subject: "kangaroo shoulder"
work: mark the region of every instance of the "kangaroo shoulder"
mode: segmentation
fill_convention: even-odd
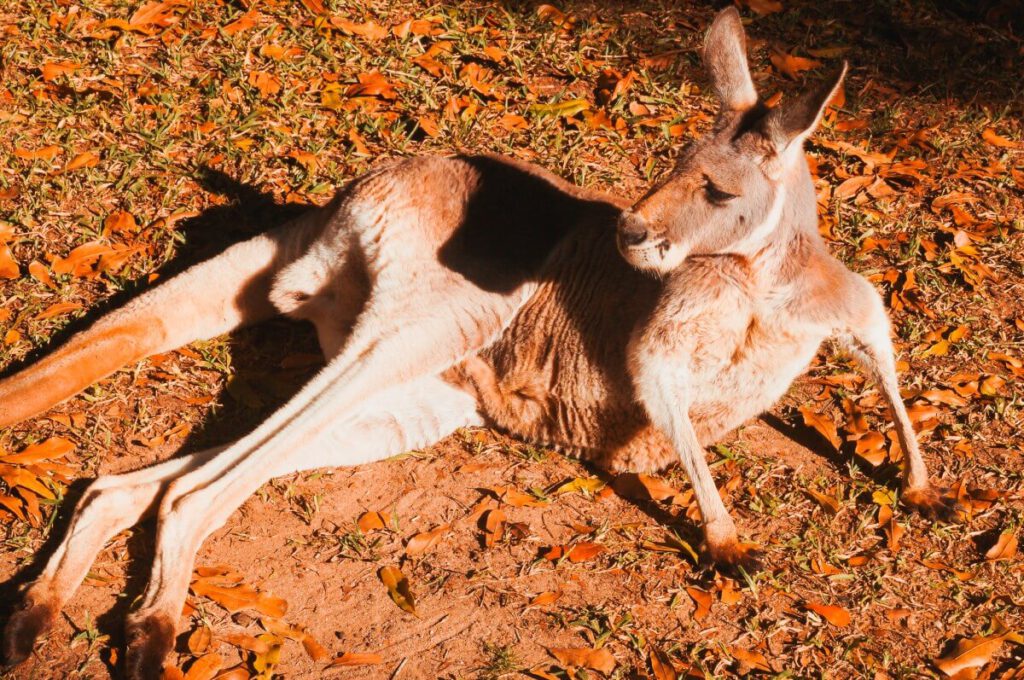
[[[803,315],[833,325],[857,324],[857,320],[868,315],[879,303],[878,293],[869,281],[826,252],[822,251],[809,259],[804,270],[799,298]]]

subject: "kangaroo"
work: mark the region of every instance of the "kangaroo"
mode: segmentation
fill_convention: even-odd
[[[747,68],[744,32],[735,8],[722,11],[709,29],[703,56],[723,107],[712,132],[689,149],[671,175],[634,204],[573,185],[536,166],[497,156],[422,157],[386,163],[340,190],[331,202],[276,230],[229,248],[105,316],[44,359],[0,382],[0,427],[34,416],[129,362],[281,314],[313,323],[328,364],[298,394],[251,433],[231,445],[186,455],[135,472],[99,477],[88,487],[74,511],[67,533],[5,627],[2,651],[8,664],[23,661],[80,584],[107,539],[151,514],[158,526],[151,576],[139,607],[127,619],[126,672],[131,679],[157,677],[173,642],[197,549],[257,488],[270,478],[312,468],[356,465],[433,444],[460,427],[491,425],[528,440],[550,444],[614,470],[654,470],[680,459],[696,491],[709,557],[720,565],[750,565],[755,551],[742,542],[710,475],[701,447],[775,403],[828,336],[844,337],[861,356],[888,398],[906,459],[902,502],[925,512],[941,512],[945,505],[930,481],[899,393],[886,313],[875,289],[828,254],[817,232],[813,189],[801,148],[843,76],[772,110],[759,103]]]

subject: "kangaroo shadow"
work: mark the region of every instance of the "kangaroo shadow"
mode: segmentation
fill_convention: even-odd
[[[1008,108],[1019,114],[1024,104],[1020,75],[1024,62],[1024,4],[1016,0],[921,0],[917,2],[893,2],[889,0],[818,0],[814,2],[790,2],[779,12],[760,16],[747,9],[742,13],[751,20],[748,30],[752,37],[789,48],[809,46],[826,49],[841,46],[842,58],[849,59],[857,86],[872,82],[898,90],[902,96],[927,100],[944,99],[994,110]],[[665,26],[676,20],[683,46],[691,45],[685,35],[701,37],[715,12],[730,3],[718,0],[695,3],[653,3],[648,0],[565,0],[558,7],[586,22],[590,15],[629,31],[637,54],[643,54],[648,45],[665,45]],[[533,10],[531,6],[509,2],[508,9],[525,17]],[[693,78],[694,62],[683,59],[681,69]]]
[[[299,389],[315,368],[310,361],[287,372],[285,379],[268,380],[287,352],[309,355],[320,353],[313,330],[308,324],[279,318],[231,333],[230,342],[232,353],[232,383],[247,385],[249,389],[227,389],[220,407],[212,410],[181,440],[172,458],[233,441],[250,430]],[[174,259],[160,268],[161,281],[214,256],[228,247],[298,217],[310,207],[275,203],[273,197],[213,169],[202,169],[197,179],[203,188],[228,200],[178,224],[177,229],[186,236]],[[97,629],[111,636],[111,643],[121,648],[124,642],[123,624],[130,609],[148,581],[155,542],[155,523],[150,519],[133,526],[126,545],[128,555],[125,586],[113,607],[95,618]],[[0,584],[0,631],[18,605],[20,589],[37,578],[67,532],[75,509],[93,478],[80,478],[68,485],[47,537],[30,562]],[[137,281],[100,303],[53,336],[49,342],[2,372],[6,377],[53,351],[76,333],[143,292],[147,286]]]

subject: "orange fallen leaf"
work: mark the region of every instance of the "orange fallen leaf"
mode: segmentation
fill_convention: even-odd
[[[364,532],[386,528],[390,521],[390,514],[383,512],[377,512],[369,511],[364,513],[357,519],[357,524],[360,530]]]
[[[1024,143],[1016,142],[998,134],[993,127],[986,127],[982,133],[982,138],[988,143],[994,146],[1002,148],[1017,149],[1024,148]]]
[[[277,617],[283,617],[287,612],[287,601],[282,598],[271,596],[265,593],[260,593],[255,604],[255,609],[260,612],[268,616]]]
[[[62,152],[61,147],[56,145],[51,145],[32,150],[17,147],[14,151],[15,156],[24,160],[53,160],[56,156]]]
[[[255,10],[250,10],[242,15],[236,20],[222,27],[221,30],[227,35],[232,36],[245,31],[255,26],[257,22],[258,14]]]
[[[66,258],[55,257],[51,265],[53,272],[60,275],[69,274],[76,276],[84,276],[92,271],[92,266],[101,256],[114,252],[111,247],[97,241],[91,241],[77,247],[70,252]]]
[[[303,50],[295,46],[288,47],[273,43],[268,43],[261,46],[259,51],[261,56],[265,56],[277,61],[297,59],[303,55]]]
[[[516,132],[528,129],[529,125],[528,121],[522,116],[514,114],[504,114],[498,121],[498,125],[502,128],[510,132]]]
[[[68,172],[82,168],[91,168],[99,164],[100,158],[96,154],[90,151],[86,151],[76,155],[64,168],[65,172]]]
[[[804,424],[815,429],[820,434],[837,450],[841,447],[842,441],[838,434],[836,423],[829,416],[815,412],[811,405],[804,405],[798,409],[803,418]]]
[[[78,303],[68,302],[62,302],[53,304],[38,314],[35,318],[38,320],[43,320],[48,319],[73,311],[83,308],[82,305]]]
[[[537,15],[541,20],[549,22],[563,31],[568,31],[572,29],[577,20],[574,16],[568,15],[553,5],[547,4],[543,4],[538,6],[536,11]]]
[[[177,22],[180,18],[180,13],[187,9],[190,4],[187,0],[169,0],[162,2],[158,1],[148,2],[139,7],[132,15],[128,22],[132,26],[141,27],[154,25],[161,27],[167,27]]]
[[[616,661],[610,652],[605,648],[594,649],[556,648],[548,648],[549,653],[561,663],[568,667],[594,670],[608,675],[615,669]]]
[[[357,78],[358,82],[349,86],[346,91],[347,96],[352,97],[379,97],[386,100],[392,100],[397,99],[398,94],[396,90],[396,86],[387,79],[384,75],[377,71],[358,73]]]
[[[359,653],[345,652],[330,662],[329,666],[347,666],[370,665],[378,665],[384,662],[380,654],[372,653]]]
[[[281,91],[282,87],[280,79],[276,76],[268,72],[256,70],[249,73],[248,78],[248,83],[259,91],[264,98],[272,96]]]
[[[108,215],[104,221],[103,237],[105,237],[111,234],[133,234],[138,232],[139,228],[133,215],[127,211],[121,210],[116,210]]]
[[[255,605],[258,596],[255,590],[247,586],[222,586],[210,583],[198,582],[193,582],[191,588],[194,594],[211,599],[228,611],[233,613]]]
[[[797,56],[788,53],[780,49],[774,48],[770,56],[770,61],[780,73],[792,79],[798,79],[802,72],[820,67],[822,63],[816,60]]]
[[[415,556],[423,554],[435,546],[450,529],[450,525],[444,524],[428,531],[417,534],[410,538],[406,545],[406,554],[410,556]]]
[[[601,554],[605,551],[605,547],[596,543],[584,541],[576,544],[571,548],[567,554],[569,561],[573,563],[588,561]]]
[[[492,547],[498,543],[504,535],[507,519],[504,512],[499,509],[494,509],[486,512],[481,519],[481,522],[484,534],[484,542],[486,547]]]
[[[315,662],[320,662],[326,659],[330,656],[330,652],[318,642],[315,638],[307,633],[300,641],[306,654]]]
[[[332,16],[330,20],[331,25],[349,35],[355,35],[366,38],[371,41],[378,41],[388,36],[388,30],[375,22],[371,21],[359,23],[337,16]]]
[[[548,505],[549,501],[521,491],[511,486],[498,486],[488,488],[488,490],[495,494],[500,501],[514,507],[543,507]]]
[[[45,63],[41,69],[42,79],[47,82],[52,82],[62,75],[69,75],[81,68],[81,64],[70,61],[55,61]]]
[[[10,247],[6,244],[0,244],[0,278],[7,279],[17,279],[20,275],[20,268],[17,262],[14,258]]]
[[[545,606],[553,603],[560,599],[563,593],[560,591],[546,591],[538,595],[531,599],[528,606],[535,607]]]
[[[955,568],[939,560],[934,560],[926,559],[921,561],[921,565],[934,570],[943,571],[953,574],[958,580],[963,581],[969,580],[975,576],[973,572],[961,570]]]
[[[559,545],[548,548],[542,552],[541,557],[550,561],[556,561],[567,558],[570,562],[577,563],[589,560],[604,552],[604,548],[602,545],[590,542],[580,542],[571,547],[563,545]]]
[[[961,639],[947,655],[934,659],[935,666],[947,676],[955,676],[966,669],[979,668],[987,664],[1001,647],[1003,643],[1011,634],[1004,632],[999,634]]]
[[[441,132],[438,121],[435,115],[429,113],[418,116],[416,120],[418,126],[424,133],[433,138],[438,138],[441,136]]]
[[[805,608],[821,616],[831,624],[838,627],[847,627],[851,622],[851,616],[849,612],[843,608],[835,605],[827,605],[815,602],[810,602],[805,604]]]
[[[221,635],[217,638],[230,645],[236,647],[258,654],[266,654],[269,650],[269,646],[266,641],[257,638],[251,635],[243,633],[230,633]]]
[[[651,664],[654,680],[676,680],[677,676],[676,671],[667,654],[660,648],[650,644],[650,652],[649,659]]]
[[[0,456],[0,462],[9,464],[30,465],[46,460],[52,460],[62,458],[75,449],[76,445],[68,440],[60,437],[51,437],[41,442],[27,446],[17,453]]]
[[[625,473],[617,476],[612,485],[615,492],[620,496],[633,499],[661,501],[668,499],[675,499],[681,492],[659,478],[643,474]]]
[[[245,665],[239,664],[219,673],[214,680],[249,680],[250,674]]]
[[[1004,531],[999,536],[996,542],[985,554],[985,561],[994,561],[1009,560],[1016,557],[1018,549],[1018,539],[1016,535],[1013,531]]]
[[[824,509],[830,514],[833,515],[837,514],[840,508],[840,501],[833,497],[810,489],[806,489],[805,492],[812,498]]]
[[[729,646],[728,651],[733,658],[740,662],[741,670],[758,670],[766,672],[775,672],[769,663],[765,656],[759,652],[748,650],[735,646]]]
[[[351,128],[347,134],[347,138],[352,145],[356,154],[364,156],[370,156],[371,152],[367,146],[365,141],[355,128]]]
[[[202,656],[193,663],[185,674],[184,680],[213,680],[225,660],[217,653],[210,653]]]
[[[878,521],[878,525],[886,536],[888,549],[893,553],[899,552],[899,542],[905,532],[904,527],[896,522],[891,506],[884,505],[879,508]]]
[[[712,597],[711,593],[692,587],[686,587],[688,595],[695,601],[696,609],[693,615],[693,619],[698,621],[703,619],[709,614],[712,603]]]
[[[190,652],[196,656],[200,656],[208,650],[212,642],[212,629],[207,625],[199,625],[192,633],[189,637],[187,642],[187,646]]]
[[[404,39],[410,35],[423,36],[439,35],[444,33],[444,29],[436,24],[439,19],[432,17],[424,19],[408,19],[392,27],[391,31],[396,37]]]
[[[407,579],[404,575],[397,567],[389,566],[384,566],[378,572],[378,576],[387,589],[392,600],[403,610],[416,616],[415,601]]]

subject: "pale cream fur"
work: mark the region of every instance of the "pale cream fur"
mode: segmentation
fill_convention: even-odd
[[[760,110],[747,68],[738,14],[726,9],[709,32],[706,56],[724,111],[715,131],[688,153],[673,174],[633,205],[579,188],[535,166],[495,157],[420,158],[388,163],[339,192],[335,200],[291,225],[233,248],[161,286],[100,321],[38,364],[0,383],[0,424],[14,423],[62,400],[125,362],[281,313],[314,323],[328,364],[301,392],[258,428],[231,446],[190,455],[139,472],[99,478],[82,497],[67,534],[4,631],[6,658],[20,661],[75,590],[106,540],[153,509],[159,526],[152,574],[141,605],[130,617],[127,668],[130,677],[153,677],[170,647],[196,552],[204,539],[268,478],[310,468],[358,464],[432,444],[459,427],[489,423],[529,440],[549,444],[612,469],[656,469],[680,460],[693,484],[702,514],[709,552],[721,564],[742,564],[747,556],[704,460],[703,446],[774,404],[828,336],[844,336],[861,355],[889,398],[907,460],[904,499],[929,508],[938,504],[899,395],[886,315],[876,291],[826,252],[815,230],[814,195],[802,153],[792,152],[812,130],[837,83],[777,111]]]

